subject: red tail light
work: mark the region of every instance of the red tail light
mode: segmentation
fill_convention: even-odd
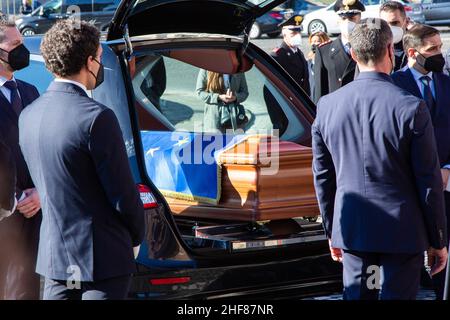
[[[149,281],[151,285],[169,285],[186,283],[190,282],[191,278],[189,277],[178,277],[176,278],[166,278],[154,279],[150,279]]]
[[[409,6],[404,6],[405,11],[409,12],[413,11],[413,8]]]
[[[139,184],[137,186],[141,199],[142,203],[143,201],[144,209],[149,209],[158,207],[158,205],[149,187],[145,185]]]
[[[283,19],[283,17],[280,13],[274,12],[268,14],[273,18],[278,19]]]

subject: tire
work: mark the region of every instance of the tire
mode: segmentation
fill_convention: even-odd
[[[323,21],[319,20],[312,20],[308,26],[308,34],[310,35],[313,33],[321,31],[327,33],[326,25],[325,25]]]
[[[249,33],[249,38],[252,39],[256,39],[260,37],[261,35],[261,29],[258,23],[256,21],[252,26],[252,27]]]
[[[275,32],[267,33],[267,36],[270,38],[275,38],[279,37],[280,33],[281,32],[277,31]]]
[[[36,34],[35,30],[29,27],[25,27],[27,28],[22,29],[21,34],[24,36],[32,36]]]

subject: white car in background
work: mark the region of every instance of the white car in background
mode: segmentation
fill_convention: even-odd
[[[334,2],[328,6],[319,10],[310,13],[305,15],[302,23],[303,29],[302,34],[307,35],[320,31],[330,34],[339,34],[340,30],[338,24],[338,17],[333,8]],[[418,23],[425,23],[425,18],[421,4],[417,3],[412,3],[406,0],[394,0],[403,4],[408,17],[412,20]],[[370,18],[379,17],[379,11],[381,4],[389,0],[362,0],[363,3],[366,9],[362,14],[362,18]]]

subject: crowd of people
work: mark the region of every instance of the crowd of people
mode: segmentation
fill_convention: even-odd
[[[426,285],[429,276],[437,299],[444,298],[445,278],[445,267],[447,263],[450,225],[450,195],[448,187],[450,170],[450,78],[445,72],[446,61],[442,53],[442,42],[439,31],[431,26],[416,24],[408,19],[403,5],[396,1],[385,2],[380,6],[379,18],[360,19],[365,7],[359,0],[337,0],[334,9],[339,18],[341,35],[331,42],[323,32],[310,35],[311,52],[307,61],[294,40],[300,34],[301,26],[290,20],[283,28],[283,45],[273,51],[273,56],[317,104],[317,115],[312,128],[313,168],[315,187],[326,235],[329,239],[332,258],[343,263],[344,299],[415,299],[421,282]],[[382,277],[379,286],[372,287],[367,283],[374,266],[380,267]]]
[[[56,78],[41,97],[35,87],[14,77],[14,72],[29,66],[30,55],[15,24],[5,17],[0,17],[0,141],[1,153],[0,270],[0,299],[40,299],[40,275],[46,278],[42,297],[47,300],[64,299],[126,299],[131,283],[131,275],[136,271],[135,250],[143,241],[145,229],[143,205],[131,172],[121,130],[116,116],[112,110],[90,98],[88,91],[97,88],[104,81],[104,70],[101,58],[100,32],[93,24],[68,19],[57,22],[44,36],[40,48],[47,68]]]
[[[282,24],[283,43],[271,53],[273,57],[317,104],[317,115],[312,127],[313,171],[317,197],[332,259],[343,263],[344,299],[415,299],[425,270],[432,279],[432,285],[438,299],[444,296],[445,276],[450,230],[450,139],[450,77],[444,73],[445,60],[442,54],[442,41],[438,30],[429,26],[412,23],[407,17],[403,5],[394,1],[385,2],[380,9],[380,18],[360,20],[365,6],[358,0],[338,0],[334,6],[341,28],[341,35],[333,41],[322,31],[309,36],[310,51],[306,57],[300,49],[301,27],[298,19],[290,19]],[[41,51],[47,68],[56,78],[41,97],[34,86],[14,78],[14,72],[28,67],[30,55],[15,24],[2,16],[0,20],[0,214],[0,299],[39,299],[39,274],[45,277],[44,299],[123,299],[127,296],[132,274],[135,270],[134,250],[144,238],[144,219],[143,206],[133,181],[120,128],[114,112],[90,98],[87,92],[99,86],[104,80],[99,31],[88,22],[75,23],[70,19],[57,22],[43,37]],[[201,70],[197,80],[197,94],[205,103],[205,123],[213,130],[241,125],[239,104],[248,97],[247,82],[242,74],[230,75]],[[75,288],[67,285],[68,268],[77,268]],[[380,269],[381,279],[372,286],[368,282],[374,266]]]

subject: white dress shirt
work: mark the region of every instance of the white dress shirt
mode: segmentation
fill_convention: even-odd
[[[10,104],[11,102],[11,90],[5,87],[4,85],[6,82],[11,80],[16,81],[14,77],[14,75],[11,79],[7,79],[2,76],[0,76],[0,90],[1,92],[8,101]],[[19,95],[20,97],[20,92]]]
[[[429,82],[430,88],[434,99],[436,99],[434,82],[433,77],[433,72],[430,72],[426,74],[425,75],[421,73],[414,68],[409,68],[414,78],[422,96],[423,98],[424,89],[425,85],[422,80],[419,79],[423,76],[427,76],[431,79]]]
[[[53,81],[57,82],[70,83],[75,85],[79,87],[84,90],[87,95],[90,96],[90,95],[86,87],[82,84],[76,81],[65,79],[59,78],[55,78],[55,80]]]

